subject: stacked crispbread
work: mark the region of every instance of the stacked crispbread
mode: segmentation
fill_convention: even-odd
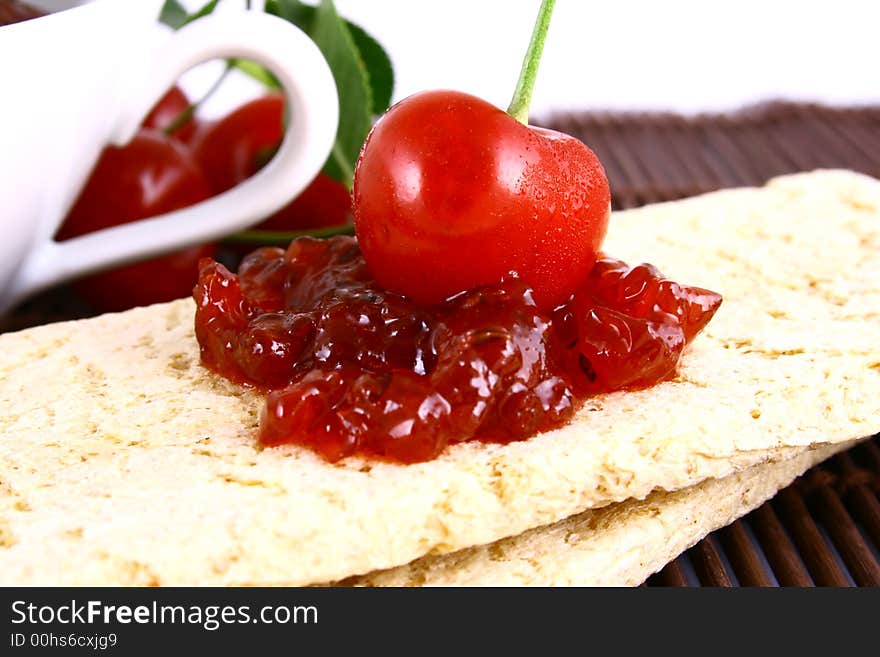
[[[317,584],[338,581],[366,584],[637,584],[703,535],[759,504],[813,463],[880,429],[880,181],[845,172],[819,172],[776,179],[763,189],[734,190],[613,215],[606,251],[629,262],[650,261],[673,279],[722,292],[725,304],[685,356],[677,379],[643,391],[603,395],[589,400],[570,426],[511,445],[460,444],[432,462],[407,466],[353,459],[330,465],[300,447],[258,449],[255,437],[261,398],[205,370],[199,365],[190,300],[0,336],[0,584]]]

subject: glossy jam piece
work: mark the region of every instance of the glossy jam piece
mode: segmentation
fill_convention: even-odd
[[[433,348],[437,355],[437,362],[430,376],[433,385],[449,402],[457,440],[481,439],[502,442],[527,438],[537,432],[559,426],[573,414],[572,390],[551,359],[550,352],[554,336],[550,318],[541,314],[535,306],[530,289],[517,279],[510,279],[497,288],[480,288],[454,297],[438,308],[433,333]]]
[[[562,344],[560,359],[579,395],[645,387],[673,377],[683,349],[709,321],[721,303],[721,295],[701,288],[681,285],[667,279],[652,265],[642,264],[632,267],[619,260],[604,258],[597,261],[587,280],[566,304],[557,310],[554,318]]]
[[[352,237],[337,237],[327,240],[299,239],[287,249],[262,248],[245,257],[236,276],[215,261],[203,260],[196,290],[196,332],[204,364],[232,380],[265,389],[268,397],[261,421],[260,441],[267,446],[293,442],[311,448],[331,462],[356,453],[406,463],[435,458],[451,443],[474,440],[509,443],[565,424],[588,395],[647,386],[673,377],[684,346],[706,325],[722,301],[718,294],[668,281],[651,265],[630,266],[611,258],[600,259],[572,298],[549,315],[534,304],[532,290],[513,275],[497,286],[466,291],[428,309],[376,286]]]

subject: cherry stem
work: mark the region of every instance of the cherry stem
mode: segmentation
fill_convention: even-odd
[[[169,124],[162,128],[162,132],[167,136],[171,135],[190,120],[191,120],[200,106],[217,91],[232,69],[236,64],[236,59],[227,59],[225,69],[204,95],[197,101],[192,103],[173,119]],[[245,10],[251,10],[251,0],[245,0]]]
[[[222,240],[227,244],[241,244],[271,246],[287,246],[292,240],[302,237],[327,238],[338,235],[354,235],[354,225],[346,224],[327,228],[296,231],[274,231],[256,230],[244,231],[230,235]]]
[[[542,0],[529,45],[525,55],[517,84],[510,104],[507,113],[523,124],[528,124],[529,109],[533,90],[551,17],[555,4],[555,0]]]
[[[199,107],[217,91],[235,65],[235,60],[228,60],[224,69],[221,74],[199,100],[190,104],[162,129],[163,134],[170,136],[190,120],[192,119]]]

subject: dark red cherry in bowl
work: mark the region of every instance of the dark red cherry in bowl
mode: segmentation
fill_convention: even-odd
[[[527,126],[480,98],[454,91],[431,91],[414,95],[393,106],[375,125],[361,151],[354,178],[353,203],[356,236],[372,274],[383,287],[425,305],[436,304],[461,291],[498,282],[513,271],[534,289],[536,304],[547,310],[565,301],[590,273],[607,230],[610,211],[610,192],[604,169],[592,151],[583,143],[563,133]]]

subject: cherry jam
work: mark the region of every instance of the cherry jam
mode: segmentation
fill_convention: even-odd
[[[470,440],[507,443],[566,424],[585,397],[614,390],[643,388],[673,377],[683,349],[712,318],[721,302],[720,294],[670,281],[649,264],[630,267],[617,259],[601,258],[569,301],[548,315],[537,310],[529,287],[513,275],[498,285],[460,293],[428,309],[376,286],[354,238],[341,236],[325,240],[300,238],[287,248],[259,248],[244,259],[236,276],[214,261],[203,259],[194,296],[197,305],[195,327],[203,364],[226,378],[266,390],[267,398],[261,421],[260,440],[263,445],[294,443],[308,446],[332,462],[356,453],[406,463],[433,459],[449,444]]]

